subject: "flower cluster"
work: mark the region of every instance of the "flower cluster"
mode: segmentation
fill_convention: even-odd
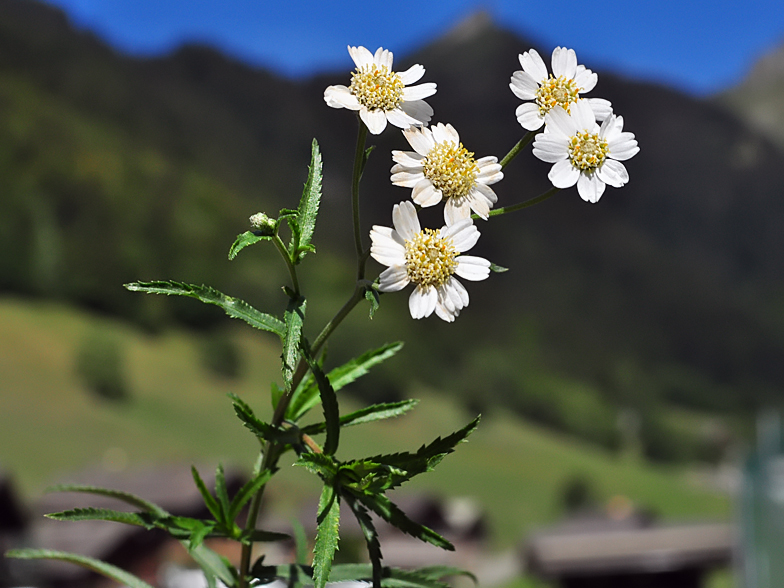
[[[490,186],[503,179],[503,168],[518,152],[517,146],[500,163],[496,156],[477,157],[462,144],[459,134],[451,124],[438,123],[428,127],[434,111],[424,100],[436,93],[436,83],[413,84],[422,78],[426,70],[418,64],[401,73],[392,71],[393,53],[380,47],[374,54],[362,46],[347,48],[356,67],[349,86],[337,85],[326,88],[323,98],[330,107],[355,110],[370,133],[379,135],[389,123],[400,128],[412,151],[392,151],[391,183],[411,190],[411,200],[393,205],[393,227],[373,226],[370,235],[372,243],[369,255],[388,268],[379,275],[378,290],[384,292],[400,291],[410,283],[415,286],[408,303],[412,317],[418,319],[434,314],[451,323],[469,303],[468,293],[455,276],[474,281],[487,279],[493,266],[487,259],[463,255],[480,237],[472,218],[488,220],[490,216],[521,208],[513,206],[491,211],[499,198]],[[596,86],[599,76],[578,63],[574,50],[558,47],[552,52],[552,74],[538,53],[532,49],[518,56],[523,69],[512,74],[510,89],[523,103],[516,110],[517,121],[529,133],[518,146],[533,139],[533,155],[553,165],[548,176],[555,188],[561,189],[576,186],[581,199],[596,203],[607,185],[621,188],[629,179],[623,162],[640,151],[633,134],[623,131],[623,118],[615,115],[609,100],[582,97]],[[438,230],[420,228],[416,205],[427,208],[443,203],[444,226]]]

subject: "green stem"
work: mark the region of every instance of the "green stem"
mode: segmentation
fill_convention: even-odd
[[[554,187],[540,195],[530,199],[511,206],[503,207],[496,209],[490,210],[489,216],[497,216],[513,212],[535,205],[548,199],[561,189]],[[471,216],[478,218],[475,214]]]
[[[285,261],[292,281],[292,286],[296,296],[300,293],[296,269],[284,244],[280,238],[279,235],[275,234],[272,241]]]
[[[502,169],[506,167],[519,153],[521,150],[531,142],[539,131],[528,131],[507,154],[500,162]]]
[[[364,278],[364,249],[362,244],[362,240],[360,218],[359,193],[359,184],[364,168],[364,160],[365,144],[368,130],[364,122],[358,119],[359,125],[353,169],[352,184],[352,211],[355,246],[358,261],[357,270],[357,279],[360,280]]]

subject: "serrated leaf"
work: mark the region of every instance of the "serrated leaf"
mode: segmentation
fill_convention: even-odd
[[[309,366],[318,387],[324,414],[326,434],[326,438],[323,451],[327,455],[334,455],[337,450],[339,442],[340,426],[340,419],[338,402],[335,392],[329,380],[311,354],[307,341],[303,339],[302,344],[302,353]]]
[[[267,441],[275,439],[278,435],[278,431],[273,427],[257,418],[250,406],[234,393],[229,393],[229,397],[231,398],[236,415],[242,421],[243,425],[256,435],[260,439]]]
[[[185,296],[195,298],[205,303],[220,306],[230,317],[239,319],[244,321],[252,327],[274,333],[281,337],[284,337],[285,325],[279,319],[257,310],[242,300],[228,296],[208,286],[183,283],[172,281],[155,281],[151,282],[135,282],[124,285],[128,290],[156,294]]]
[[[229,520],[234,521],[239,514],[244,505],[268,482],[272,475],[271,471],[267,470],[260,473],[247,482],[238,492],[234,497],[229,507],[228,514]]]
[[[361,504],[350,494],[345,494],[346,501],[355,516],[364,536],[372,566],[372,570],[373,584],[374,588],[380,588],[381,584],[382,564],[381,565],[382,556],[378,534],[366,508]]]
[[[493,272],[498,273],[502,273],[508,271],[508,268],[507,268],[491,263],[489,269]]]
[[[129,588],[154,588],[134,575],[108,563],[82,555],[53,550],[33,549],[19,549],[6,552],[5,557],[30,560],[37,559],[42,559],[63,561],[75,564],[98,573]]]
[[[301,334],[306,308],[306,302],[305,298],[300,297],[291,299],[284,316],[285,326],[285,331],[283,339],[282,371],[285,388],[288,392],[291,388],[292,381],[299,357]]]
[[[162,517],[170,515],[167,511],[155,504],[133,494],[118,490],[78,484],[59,484],[47,488],[45,492],[70,492],[85,493],[113,498],[119,500],[148,512],[150,512]]]
[[[386,521],[400,530],[414,537],[446,550],[454,551],[454,546],[447,540],[435,531],[408,518],[390,499],[383,495],[371,495],[361,494],[356,496],[359,501]]]
[[[340,510],[339,505],[339,496],[332,484],[324,484],[319,503],[317,521],[317,530],[314,548],[313,577],[315,588],[324,588],[329,578],[333,558],[338,547]]]
[[[104,520],[105,521],[118,522],[131,525],[144,527],[149,530],[153,528],[157,517],[151,513],[138,513],[101,508],[77,508],[69,510],[46,514],[46,517],[54,520],[65,521]]]
[[[305,467],[309,471],[319,475],[328,482],[336,477],[340,465],[330,456],[320,453],[302,453],[294,464]]]
[[[271,240],[273,235],[267,235],[263,234],[259,231],[247,231],[237,236],[229,251],[228,258],[229,260],[233,260],[241,250],[248,246],[249,246],[264,240]]]
[[[374,366],[379,364],[395,355],[403,346],[403,342],[395,342],[383,346],[377,349],[369,351],[330,371],[327,376],[333,389],[337,391],[364,375]],[[301,418],[319,402],[319,390],[315,383],[298,394],[292,401],[287,412],[288,418],[295,422]]]
[[[299,204],[297,221],[299,228],[299,238],[292,256],[292,261],[297,264],[304,256],[306,252],[313,250],[311,242],[314,231],[322,194],[322,159],[317,141],[314,139],[312,143],[311,161],[307,180]]]
[[[218,520],[224,524],[227,528],[231,528],[235,522],[228,517],[229,511],[230,510],[228,493],[226,485],[225,474],[222,464],[217,465],[215,477],[215,494],[217,498],[222,518]]]
[[[340,417],[340,426],[345,427],[357,425],[401,416],[413,408],[419,401],[414,399],[396,402],[376,404],[356,411]],[[319,434],[325,430],[325,423],[321,422],[306,426],[301,429],[302,433],[310,435]]]
[[[215,519],[220,522],[223,522],[224,516],[220,505],[207,488],[197,469],[193,465],[191,470],[194,481],[203,499],[206,506]]]

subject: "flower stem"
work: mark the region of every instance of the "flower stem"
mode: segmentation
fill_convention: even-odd
[[[497,216],[513,212],[535,205],[548,199],[560,190],[560,188],[553,187],[540,195],[535,197],[513,205],[496,209],[490,210],[489,216]],[[476,215],[471,215],[476,217]]]
[[[502,169],[506,167],[519,153],[522,149],[530,143],[539,131],[528,131],[507,154],[500,162]]]
[[[365,144],[368,130],[364,122],[358,119],[359,125],[353,169],[352,184],[352,211],[355,246],[357,257],[357,279],[360,280],[364,278],[364,249],[362,243],[360,217],[359,194],[359,183],[363,172],[365,160]]]
[[[292,281],[292,285],[294,292],[298,295],[300,293],[296,269],[284,244],[276,232],[272,240],[278,250],[285,261]]]

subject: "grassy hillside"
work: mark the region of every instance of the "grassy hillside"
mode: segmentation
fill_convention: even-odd
[[[268,383],[277,373],[279,352],[275,339],[233,323],[230,335],[241,350],[246,369],[239,380],[222,380],[205,371],[199,359],[203,336],[175,330],[154,337],[126,325],[50,303],[32,303],[5,297],[0,305],[0,464],[12,473],[26,495],[33,497],[64,473],[98,463],[117,468],[126,456],[128,464],[178,460],[232,464],[249,468],[255,457],[256,441],[236,420],[224,393],[235,392],[247,400],[262,415],[269,414]],[[565,482],[577,476],[592,480],[601,501],[620,493],[670,519],[710,518],[729,518],[728,498],[688,484],[684,469],[655,467],[632,457],[618,457],[518,420],[506,412],[494,411],[484,418],[478,431],[437,469],[409,488],[477,498],[488,511],[497,546],[511,546],[529,530],[561,516],[560,493]],[[413,413],[397,421],[345,430],[342,458],[372,451],[407,450],[464,425],[473,416],[461,409],[448,392],[415,385],[404,393],[423,400]],[[112,329],[125,353],[130,399],[126,405],[97,400],[84,386],[73,369],[79,342],[95,329]],[[272,489],[271,497],[285,498],[287,505],[313,495],[317,485],[301,468],[283,468],[283,485]],[[357,403],[344,395],[343,411]]]

